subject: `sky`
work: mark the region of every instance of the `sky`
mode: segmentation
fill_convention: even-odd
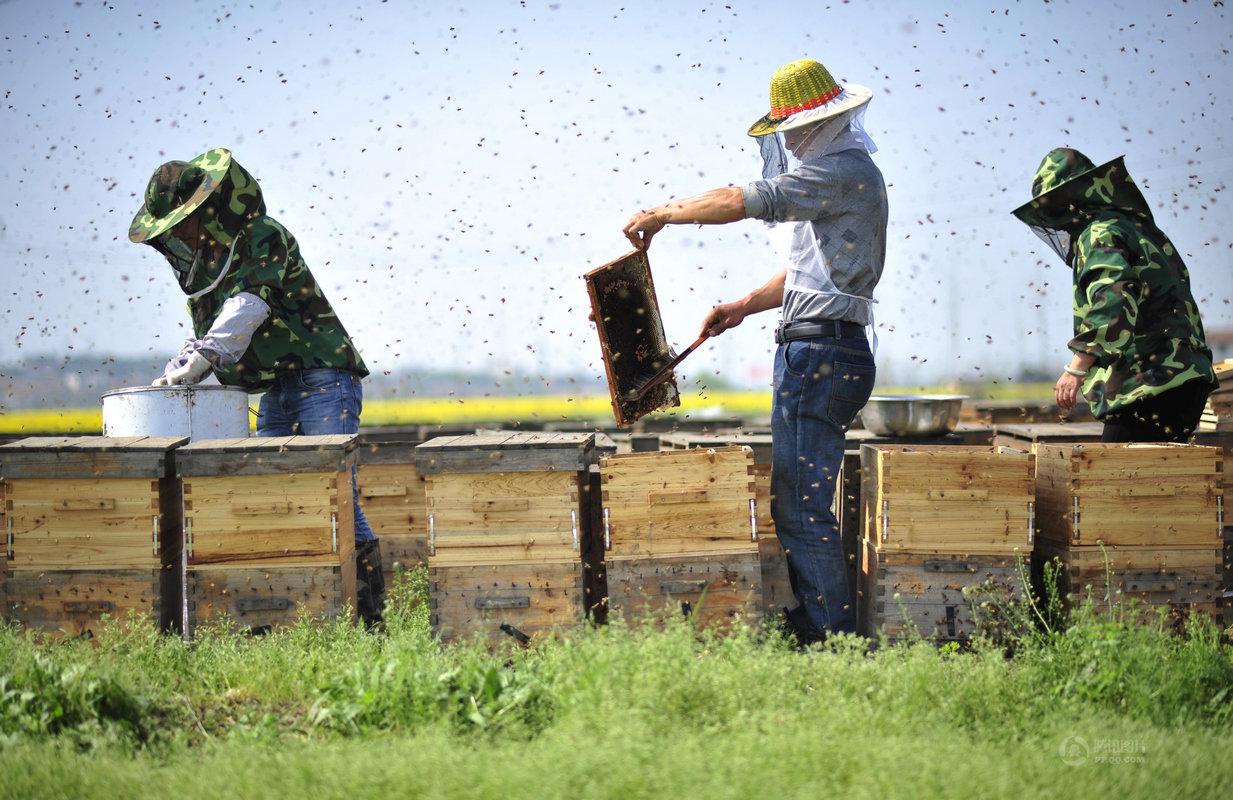
[[[874,89],[866,120],[888,188],[890,216],[886,267],[876,294],[879,384],[1012,379],[1026,368],[1061,372],[1071,327],[1070,270],[1008,212],[1029,198],[1032,174],[1049,148],[1075,146],[1099,163],[1123,154],[1162,227],[1184,255],[1207,328],[1233,328],[1233,236],[1228,230],[1233,19],[1220,2],[953,2],[484,2],[260,3],[0,1],[0,284],[0,364],[42,354],[173,355],[189,331],[183,296],[161,256],[126,239],[148,178],[158,164],[224,145],[260,181],[271,214],[289,229],[372,370],[419,368],[602,374],[598,340],[589,323],[583,273],[629,251],[620,229],[634,212],[664,201],[760,177],[756,143],[744,131],[767,110],[770,75],[784,62],[805,57],[821,60],[838,79]],[[749,220],[725,226],[674,226],[655,237],[650,256],[669,342],[687,344],[712,304],[738,298],[767,280],[778,267],[761,222]],[[776,316],[768,311],[707,344],[682,367],[686,374],[716,371],[740,386],[768,385]]]

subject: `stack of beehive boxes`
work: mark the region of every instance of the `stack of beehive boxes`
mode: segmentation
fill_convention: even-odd
[[[615,448],[606,436],[589,433],[528,433],[494,432],[432,439],[416,449],[417,469],[426,480],[430,614],[434,628],[444,642],[466,636],[484,637],[493,644],[541,637],[555,628],[578,626],[600,604],[603,596],[602,553],[596,532],[598,504],[592,500],[599,481],[592,467]]]
[[[359,449],[358,484],[361,507],[370,526],[379,539],[387,588],[392,585],[395,568],[410,569],[427,564],[428,544],[426,482],[415,465],[415,447],[422,442],[413,439],[406,441],[372,441],[364,443]]]
[[[181,438],[36,437],[0,447],[0,479],[3,483],[6,570],[1,573],[4,616],[34,629],[80,635],[95,632],[103,616],[124,617],[133,611],[166,629],[179,624],[180,484],[173,477],[174,448],[186,440]]]
[[[1039,535],[1036,552],[1038,574],[1044,561],[1056,558],[1061,563],[1060,590],[1073,602],[1089,596],[1099,605],[1136,599],[1146,610],[1163,609],[1177,617],[1194,611],[1215,615],[1221,586],[1223,507],[1222,458],[1220,448],[1170,444],[1036,444]]]
[[[206,440],[192,443],[177,451],[176,467],[183,484],[183,511],[185,542],[185,586],[184,629],[189,635],[201,624],[225,620],[248,630],[262,631],[293,623],[301,614],[328,619],[354,614],[356,599],[352,473],[355,457],[355,436],[339,435]]]
[[[760,564],[763,611],[777,615],[785,607],[794,606],[786,555],[777,535],[772,515],[771,488],[772,447],[770,434],[720,433],[685,433],[665,434],[660,442],[665,449],[676,450],[733,446],[746,446],[752,450],[757,520],[757,536]]]
[[[994,623],[999,604],[1022,595],[1018,558],[1028,559],[1033,543],[1034,495],[1032,455],[1007,448],[955,446],[863,446],[861,451],[862,473],[863,550],[858,597],[858,630],[869,636],[884,634],[893,641],[915,632],[939,641],[960,641],[971,637],[983,622]]]
[[[699,627],[724,627],[740,619],[756,619],[762,606],[761,574],[758,545],[758,525],[753,453],[749,447],[738,446],[626,454],[608,457],[600,462],[606,566],[610,610],[636,622],[649,613],[687,613]]]

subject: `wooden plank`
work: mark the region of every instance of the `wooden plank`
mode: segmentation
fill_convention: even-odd
[[[493,566],[464,565],[429,568],[430,616],[434,629],[444,642],[466,637],[487,641],[490,646],[513,645],[515,640],[501,630],[501,625],[509,625],[532,639],[541,639],[558,630],[579,626],[586,619],[581,565],[569,564]]]
[[[668,449],[713,448],[731,446],[747,446],[753,451],[755,464],[770,465],[772,454],[772,443],[770,434],[716,433],[678,432],[663,435],[660,439],[661,446]]]
[[[186,611],[190,636],[205,624],[223,625],[235,629],[277,629],[292,625],[303,615],[319,620],[335,620],[356,607],[354,559],[339,564],[316,566],[250,568],[192,568],[186,572]]]
[[[27,439],[0,448],[0,475],[10,479],[35,479],[104,477],[161,478],[171,471],[171,448],[180,439],[167,439],[167,446],[126,448],[111,446],[100,446],[83,443],[80,447],[76,445],[82,437],[57,437],[49,440],[41,437],[37,439]],[[88,439],[102,439],[105,437],[84,437]]]
[[[177,454],[190,463],[200,460],[210,461],[207,456],[229,456],[237,460],[247,459],[255,461],[292,458],[311,463],[315,454],[323,454],[329,458],[339,458],[358,449],[358,436],[351,434],[335,435],[306,435],[267,437],[248,437],[232,439],[204,440],[189,443],[178,450]]]
[[[358,456],[357,460],[360,465],[415,465],[415,448],[423,442],[416,442],[400,442],[388,443],[380,442],[361,445],[357,450]]]
[[[1023,447],[1040,441],[1059,442],[1099,442],[1103,432],[1103,424],[1096,422],[1048,423],[1025,423],[999,424],[994,427],[995,436],[994,444],[1004,444]]]
[[[162,629],[170,629],[177,607],[176,594],[164,593],[165,573],[173,571],[156,567],[147,569],[111,570],[11,570],[0,587],[3,617],[34,630],[72,636],[90,635],[99,631],[105,617],[116,619],[126,618],[131,614],[147,619]]]
[[[596,450],[596,434],[519,433],[506,431],[494,433],[436,439],[423,443],[416,448],[416,464],[421,474],[471,472],[584,471],[598,459],[602,450]],[[609,441],[603,449],[608,449]]]
[[[628,623],[636,624],[686,613],[700,629],[727,629],[734,625],[754,622],[761,616],[763,603],[759,558],[757,552],[715,556],[668,558],[661,557],[615,561],[608,564],[609,607],[611,612],[622,614]]]
[[[238,449],[227,452],[203,452],[184,455],[176,454],[176,474],[183,478],[226,476],[284,475],[293,473],[336,472],[349,471],[356,462],[356,455],[341,448],[271,451],[259,450],[250,452]]]

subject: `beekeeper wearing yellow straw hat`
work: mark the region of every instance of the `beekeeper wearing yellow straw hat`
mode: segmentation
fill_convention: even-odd
[[[742,187],[727,186],[636,213],[623,230],[635,247],[647,249],[653,236],[670,224],[726,224],[753,217],[767,223],[778,254],[778,269],[767,283],[737,301],[716,305],[703,321],[702,332],[713,337],[741,323],[747,315],[782,307],[774,365],[772,514],[787,557],[797,608],[785,610],[787,625],[802,646],[824,639],[828,632],[854,631],[855,614],[833,507],[836,480],[843,455],[845,433],[872,392],[875,374],[874,357],[865,330],[873,324],[873,292],[883,270],[888,215],[885,183],[871,156],[877,149],[863,125],[871,90],[855,84],[838,84],[818,60],[796,60],[781,67],[770,80],[770,111],[747,131],[759,140],[763,177]]]

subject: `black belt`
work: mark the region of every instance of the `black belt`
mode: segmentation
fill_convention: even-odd
[[[780,325],[775,332],[775,341],[779,344],[796,340],[812,338],[833,338],[838,339],[856,336],[864,336],[864,326],[853,322],[836,320],[826,320],[818,322],[794,322]]]

